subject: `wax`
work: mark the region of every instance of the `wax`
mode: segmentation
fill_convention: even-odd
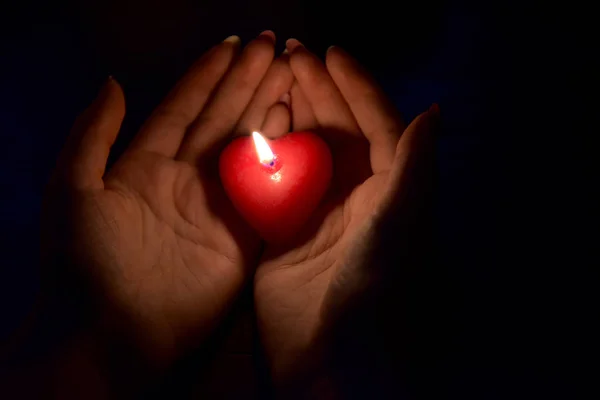
[[[328,188],[332,175],[332,163],[331,154],[327,145],[321,138],[310,132],[293,132],[275,140],[265,141],[273,155],[262,156],[258,154],[256,137],[245,136],[232,141],[220,155],[219,166],[221,180],[226,192],[237,210],[254,229],[268,242],[285,242],[291,240],[302,227],[318,205]]]

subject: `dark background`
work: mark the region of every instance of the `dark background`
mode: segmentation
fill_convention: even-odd
[[[583,382],[593,373],[584,366],[591,356],[591,324],[598,314],[591,312],[592,281],[586,274],[586,266],[593,266],[587,250],[595,241],[588,190],[595,185],[581,172],[592,167],[577,151],[594,125],[586,125],[594,99],[588,64],[596,48],[591,41],[590,11],[571,4],[557,9],[521,2],[484,3],[475,7],[452,1],[345,1],[191,1],[94,0],[82,2],[25,2],[2,4],[1,48],[0,125],[2,152],[0,159],[0,338],[6,338],[30,308],[38,287],[37,263],[39,209],[43,187],[74,118],[93,99],[104,79],[111,73],[124,86],[128,113],[115,150],[120,152],[136,130],[191,62],[215,43],[234,33],[246,42],[266,28],[276,31],[280,51],[286,38],[295,36],[320,55],[331,44],[343,46],[368,66],[409,121],[433,102],[441,104],[443,127],[437,140],[439,187],[436,230],[440,269],[448,279],[448,290],[429,298],[430,304],[451,304],[451,317],[443,332],[445,348],[429,358],[433,363],[419,366],[411,384],[416,397],[492,399],[501,398],[584,398]]]

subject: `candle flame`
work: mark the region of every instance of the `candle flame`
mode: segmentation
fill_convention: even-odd
[[[257,153],[260,162],[266,164],[270,163],[274,159],[274,155],[265,139],[261,134],[257,132],[253,132],[252,135]]]

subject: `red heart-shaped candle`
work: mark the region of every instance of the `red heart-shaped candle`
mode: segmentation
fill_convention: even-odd
[[[239,138],[231,142],[220,155],[219,166],[221,180],[226,192],[237,210],[258,232],[268,242],[288,242],[299,230],[317,206],[328,188],[332,175],[332,163],[331,154],[327,145],[321,138],[311,132],[293,132],[274,140],[266,140],[256,131],[252,137],[248,136]]]

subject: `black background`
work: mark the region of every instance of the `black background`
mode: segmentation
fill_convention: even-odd
[[[169,1],[97,1],[2,4],[0,114],[1,153],[0,214],[0,339],[8,336],[28,310],[37,291],[38,221],[42,189],[74,118],[93,99],[104,79],[111,73],[125,88],[128,112],[115,152],[121,151],[142,122],[192,61],[215,43],[234,33],[246,42],[266,28],[276,32],[281,52],[285,38],[296,37],[321,56],[330,44],[343,45],[375,74],[408,121],[435,101],[442,109],[443,127],[437,140],[440,189],[437,204],[437,232],[440,267],[448,278],[449,291],[430,301],[452,304],[451,321],[444,328],[446,348],[412,382],[417,397],[480,398],[584,398],[583,381],[592,376],[584,361],[591,357],[590,326],[598,314],[591,312],[592,281],[585,268],[594,265],[589,257],[597,229],[591,219],[592,204],[587,193],[597,180],[588,180],[584,171],[592,166],[577,151],[594,127],[584,122],[591,117],[594,94],[588,72],[593,51],[588,10],[571,5],[552,11],[548,6],[511,2],[481,4],[475,7],[452,1],[392,2],[373,0],[351,4],[347,1]]]

